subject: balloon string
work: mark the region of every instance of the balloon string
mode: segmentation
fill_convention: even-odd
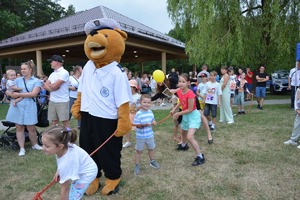
[[[167,88],[168,89],[169,89],[167,85],[163,82],[163,83]]]

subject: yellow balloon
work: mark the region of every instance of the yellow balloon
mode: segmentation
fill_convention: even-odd
[[[165,76],[163,72],[164,71],[159,70],[155,70],[153,73],[153,79],[157,82],[164,82],[165,78]]]

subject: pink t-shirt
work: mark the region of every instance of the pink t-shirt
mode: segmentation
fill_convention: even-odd
[[[182,106],[182,109],[183,111],[188,109],[188,99],[193,99],[195,100],[196,95],[194,94],[192,90],[189,89],[187,93],[183,94],[181,89],[177,91],[177,94],[179,99]],[[196,101],[194,101],[193,111],[194,110],[196,109]]]

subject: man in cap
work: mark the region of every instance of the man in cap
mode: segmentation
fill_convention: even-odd
[[[68,88],[69,82],[69,75],[68,71],[64,69],[63,64],[64,61],[60,55],[53,55],[51,59],[48,59],[48,61],[51,61],[51,68],[54,70],[50,75],[47,81],[45,82],[44,87],[46,90],[50,92],[50,99],[48,109],[48,121],[52,121],[52,125],[56,125],[60,121],[62,121],[66,129],[70,129],[69,114],[69,92]]]

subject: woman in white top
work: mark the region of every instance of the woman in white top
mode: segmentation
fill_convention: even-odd
[[[69,91],[70,101],[69,105],[70,115],[69,114],[70,118],[68,119],[71,119],[72,113],[71,115],[71,110],[72,106],[77,98],[78,89],[79,83],[79,81],[78,81],[81,75],[82,71],[82,67],[80,66],[74,66],[73,69],[73,75],[69,77]],[[78,120],[78,128],[80,128],[80,120]]]

